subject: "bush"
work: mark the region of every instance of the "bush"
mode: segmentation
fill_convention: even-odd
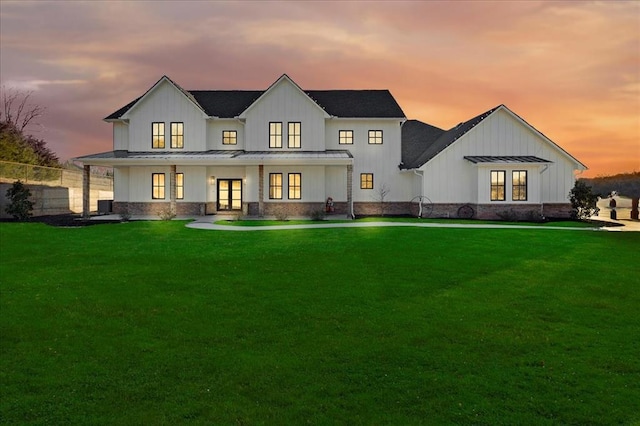
[[[159,218],[164,221],[169,221],[176,217],[176,215],[174,211],[169,207],[164,207],[166,208],[161,209],[158,213]]]
[[[8,205],[5,209],[5,211],[19,221],[26,221],[32,216],[33,204],[28,198],[31,196],[31,191],[18,180],[6,191],[6,196],[10,201]]]
[[[501,219],[508,222],[515,222],[519,220],[519,216],[518,216],[517,212],[512,209],[508,209],[510,210],[505,210],[501,212],[497,212],[496,215]]]
[[[574,219],[587,219],[598,214],[599,210],[597,206],[598,196],[592,193],[592,188],[579,179],[569,193],[569,197],[572,207],[571,217]]]
[[[286,208],[281,208],[276,211],[274,215],[277,221],[284,221],[288,220],[288,214],[286,210]]]
[[[313,221],[321,221],[325,219],[326,213],[323,209],[317,209],[310,212],[310,216]]]
[[[131,218],[131,214],[128,207],[124,207],[119,214],[122,222],[128,222]]]

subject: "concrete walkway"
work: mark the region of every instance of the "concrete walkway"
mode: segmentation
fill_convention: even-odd
[[[224,225],[212,223],[210,218],[187,223],[187,227],[196,229],[226,231],[263,231],[301,229],[351,228],[384,227],[412,227],[435,228],[461,228],[484,229],[534,229],[539,230],[544,229],[561,230],[584,231],[597,231],[601,228],[565,227],[543,226],[517,225],[483,224],[430,223],[410,222],[356,222],[358,221],[339,223],[317,223],[285,225],[245,226]]]

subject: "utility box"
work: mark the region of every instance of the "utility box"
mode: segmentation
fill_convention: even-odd
[[[111,214],[113,211],[112,207],[113,205],[113,200],[99,200],[97,201],[98,205],[98,213],[101,214]]]

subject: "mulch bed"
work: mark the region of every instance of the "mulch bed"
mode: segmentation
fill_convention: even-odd
[[[120,223],[120,220],[83,220],[81,215],[77,214],[63,214],[59,215],[52,215],[32,217],[27,222],[36,223],[43,223],[51,226],[60,227],[80,227],[111,223]],[[12,218],[0,219],[0,222],[19,222]]]

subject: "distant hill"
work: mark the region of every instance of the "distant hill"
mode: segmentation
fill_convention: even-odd
[[[626,173],[609,176],[605,176],[592,178],[582,178],[578,180],[582,181],[592,187],[592,193],[605,197],[615,190],[619,195],[631,198],[640,197],[640,172],[633,172],[631,173]]]

